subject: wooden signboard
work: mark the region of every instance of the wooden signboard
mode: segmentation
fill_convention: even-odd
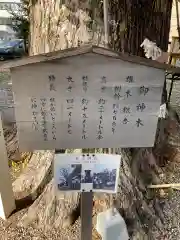
[[[132,147],[152,147],[154,144],[162,92],[164,81],[164,73],[165,65],[141,58],[121,55],[102,48],[86,46],[78,49],[62,51],[47,55],[36,56],[17,61],[11,66],[11,70],[15,105],[15,110],[19,139],[20,149],[26,151],[37,149],[81,148]]]

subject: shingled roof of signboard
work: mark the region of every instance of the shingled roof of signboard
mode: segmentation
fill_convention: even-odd
[[[17,60],[9,61],[8,61],[1,65],[2,70],[3,69],[10,69],[31,64],[45,62],[54,60],[59,59],[76,56],[89,53],[93,53],[96,54],[123,60],[123,61],[127,61],[133,63],[139,64],[151,67],[170,71],[171,72],[180,72],[180,68],[167,64],[157,62],[157,61],[152,60],[137,56],[131,55],[130,54],[117,52],[107,48],[91,45],[87,44],[80,47],[73,48],[69,48],[64,50],[60,50],[48,53],[41,54],[22,58]]]

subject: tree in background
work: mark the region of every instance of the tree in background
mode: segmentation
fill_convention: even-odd
[[[24,43],[26,52],[28,52],[29,33],[29,28],[30,24],[29,19],[29,0],[21,0],[21,2],[20,4],[16,4],[16,8],[11,7],[6,10],[12,15],[12,28],[16,34],[17,38],[25,40],[24,41]]]
[[[68,181],[68,177],[70,173],[69,173],[68,169],[64,168],[60,169],[60,172],[59,173],[61,178],[62,178],[66,181]]]
[[[114,0],[109,2],[110,6],[109,9],[112,26],[110,29],[110,43],[111,47],[122,52],[127,52],[134,55],[145,56],[140,46],[146,37],[147,38],[152,41],[156,43],[158,47],[162,50],[166,52],[168,48],[169,37],[171,14],[172,4],[173,0],[163,0],[165,1],[157,0]]]

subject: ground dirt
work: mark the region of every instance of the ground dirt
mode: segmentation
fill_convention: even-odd
[[[44,231],[31,227],[25,228],[21,227],[17,227],[17,223],[27,211],[29,209],[26,208],[13,214],[6,222],[1,220],[0,221],[0,240],[19,240],[23,239],[36,240],[46,239],[59,240],[80,240],[80,220],[76,221],[76,222],[73,226],[66,229],[60,229],[54,228],[49,231]],[[164,191],[157,191],[157,195],[161,195],[162,203],[164,206],[163,210],[164,214],[164,226],[167,231],[160,240],[179,240],[180,232],[180,190],[170,189]],[[5,137],[7,145],[10,169],[12,180],[15,180],[21,173],[24,167],[23,163],[26,159],[30,159],[31,153],[21,154],[19,156],[20,159],[17,159],[17,154],[18,150],[17,147],[16,130],[14,126],[5,127]],[[171,158],[166,166],[162,167],[161,180],[162,183],[178,183],[180,178],[180,150],[177,148],[176,154]],[[93,229],[93,239],[101,239],[95,229]],[[101,208],[101,206],[96,206],[94,209],[93,216],[96,215],[99,207]],[[11,161],[18,163],[16,166],[12,165]],[[93,221],[95,223],[95,216]]]
[[[22,240],[26,239],[33,240],[39,240],[44,239],[51,240],[80,240],[80,220],[76,221],[76,223],[71,227],[67,229],[52,229],[46,232],[39,229],[36,229],[31,227],[27,228],[17,227],[16,224],[18,221],[25,213],[28,209],[28,208],[20,211],[12,215],[7,222],[0,220],[0,240]],[[163,211],[165,216],[164,221],[165,228],[167,231],[160,240],[179,240],[180,232],[180,190],[175,190],[169,189],[161,193],[162,203],[165,206]],[[179,183],[180,175],[180,162],[169,162],[168,166],[162,168],[161,181],[167,183]],[[93,229],[93,240],[99,240],[101,239],[95,229]],[[175,156],[180,160],[180,154],[179,156]],[[96,215],[96,211],[95,209],[93,215]],[[146,240],[145,238],[141,240]]]

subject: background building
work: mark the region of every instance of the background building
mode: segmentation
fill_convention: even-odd
[[[0,0],[0,40],[7,40],[15,38],[15,33],[11,27],[12,23],[12,21],[11,17],[12,17],[11,13],[10,13],[13,8],[13,11],[18,11],[18,7],[20,4],[20,0]]]

